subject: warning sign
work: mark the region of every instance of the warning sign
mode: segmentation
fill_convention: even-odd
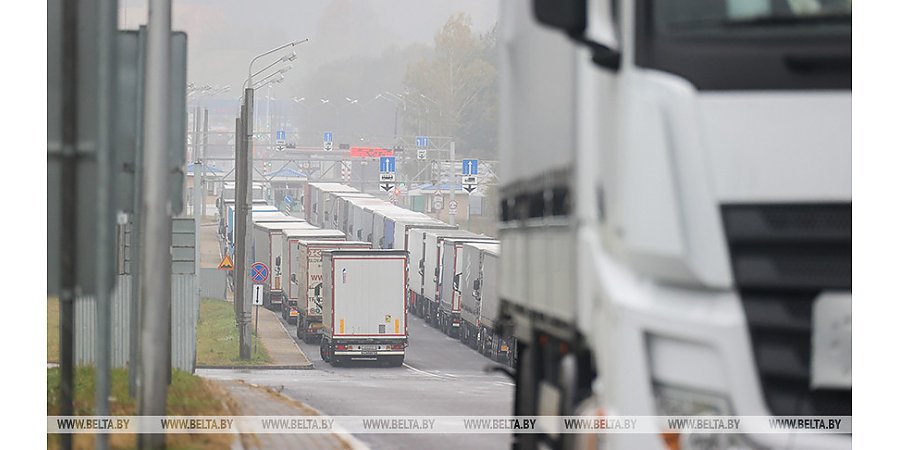
[[[234,269],[234,266],[232,261],[230,257],[226,254],[218,267],[219,270],[229,270],[229,271]]]

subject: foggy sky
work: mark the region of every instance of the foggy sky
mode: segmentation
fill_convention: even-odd
[[[187,32],[189,49],[188,80],[198,85],[233,86],[228,95],[238,96],[238,88],[246,78],[248,63],[253,56],[291,40],[309,38],[310,42],[296,48],[298,56],[283,85],[286,92],[294,89],[295,82],[311,72],[319,65],[357,55],[376,56],[391,47],[402,47],[414,43],[431,44],[435,34],[451,15],[457,12],[469,13],[477,32],[487,31],[497,20],[498,0],[173,0],[173,29]],[[120,4],[119,27],[130,29],[146,23],[146,2],[123,0]],[[283,92],[289,96],[295,93]]]

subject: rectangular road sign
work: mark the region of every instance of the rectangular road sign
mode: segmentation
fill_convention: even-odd
[[[381,183],[390,182],[394,182],[395,180],[395,174],[393,173],[381,173],[379,179]]]
[[[330,131],[326,131],[328,132],[324,132],[323,142],[333,142],[333,133]]]
[[[381,156],[380,159],[380,172],[385,173],[395,173],[395,157],[391,156]]]
[[[478,175],[478,159],[464,159],[462,166],[462,175]]]
[[[423,148],[419,149],[417,149],[417,160],[426,160],[427,158],[427,150]]]
[[[420,148],[424,148],[428,146],[428,137],[426,136],[417,136],[416,139],[416,147]]]
[[[253,305],[263,305],[263,298],[264,290],[262,284],[253,284]]]
[[[284,130],[277,130],[276,133],[276,143],[280,144],[284,144],[286,141],[286,134]]]

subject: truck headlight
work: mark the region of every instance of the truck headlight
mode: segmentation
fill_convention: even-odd
[[[654,383],[654,395],[656,402],[657,413],[662,416],[724,416],[734,414],[727,399],[717,394],[705,393],[677,387]],[[663,432],[661,437],[669,450],[752,450],[757,448],[750,443],[744,435],[737,434],[703,433],[685,433],[670,429],[667,424],[662,423]]]

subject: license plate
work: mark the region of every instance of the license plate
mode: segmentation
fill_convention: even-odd
[[[299,315],[299,312],[297,310],[293,309],[292,308],[289,314],[291,317],[295,317]]]
[[[850,389],[852,384],[851,357],[851,346],[852,342],[851,331],[852,316],[851,311],[851,293],[824,292],[813,303],[811,369],[810,388]]]
[[[362,345],[361,348],[362,351],[366,351],[373,352],[378,348],[374,345]]]
[[[508,351],[508,346],[505,344],[504,344],[500,346],[500,351],[504,352]]]

